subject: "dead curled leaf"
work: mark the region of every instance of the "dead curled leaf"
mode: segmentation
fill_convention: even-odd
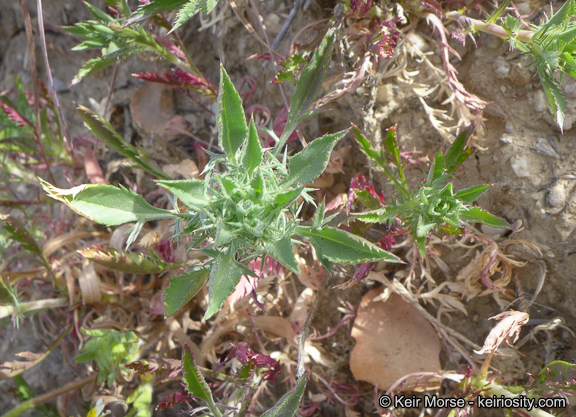
[[[84,156],[84,163],[86,175],[92,184],[104,184],[106,183],[103,172],[93,151],[89,146],[85,151]]]
[[[174,102],[172,91],[164,85],[155,83],[146,83],[135,92],[130,104],[130,109],[134,124],[137,130],[146,135],[152,135],[167,140],[173,139],[179,135],[179,130],[186,128],[186,122],[180,117],[174,115]]]
[[[371,291],[364,296],[360,304],[351,334],[357,342],[351,354],[350,367],[355,379],[369,382],[382,390],[388,390],[398,380],[406,375],[423,372],[438,372],[441,368],[439,357],[441,346],[435,330],[425,318],[410,304],[404,301],[400,295],[392,293],[385,302],[375,299],[382,294],[382,289],[378,288]],[[435,377],[410,377],[399,390],[424,391],[440,388],[441,380]]]
[[[513,342],[517,340],[519,336],[521,326],[525,324],[529,319],[529,315],[527,313],[510,310],[512,311],[506,311],[490,318],[491,319],[500,320],[500,322],[492,329],[487,337],[481,350],[473,352],[478,354],[482,354],[495,351],[503,341],[510,347],[508,340],[514,337]]]
[[[83,263],[82,271],[79,277],[79,284],[82,295],[83,303],[84,305],[88,305],[101,302],[102,296],[100,288],[100,281],[94,267],[93,263],[85,259]]]

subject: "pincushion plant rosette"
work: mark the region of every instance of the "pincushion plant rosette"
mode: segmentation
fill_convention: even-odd
[[[183,275],[172,278],[165,294],[166,316],[172,315],[194,297],[207,281],[209,288],[209,302],[203,319],[210,319],[232,293],[243,275],[256,275],[247,265],[253,260],[269,256],[294,273],[299,274],[300,270],[295,255],[295,246],[306,240],[311,243],[324,266],[330,269],[330,263],[355,264],[380,261],[401,262],[397,257],[357,235],[327,225],[332,217],[324,218],[324,201],[320,204],[311,225],[302,225],[299,216],[304,202],[315,204],[306,185],[320,176],[327,166],[332,150],[348,130],[326,135],[315,140],[294,156],[288,157],[283,145],[302,119],[310,115],[309,108],[315,100],[329,64],[334,33],[330,30],[301,76],[291,103],[291,111],[284,131],[273,149],[262,149],[254,120],[247,123],[241,98],[222,66],[217,104],[218,143],[224,154],[210,153],[211,159],[205,170],[205,179],[160,180],[156,183],[169,192],[174,210],[159,209],[151,205],[141,196],[126,188],[97,184],[86,184],[66,190],[59,189],[42,180],[42,185],[49,196],[62,202],[79,214],[104,225],[111,226],[134,222],[127,246],[134,242],[146,221],[174,219],[174,239],[188,234],[191,248],[207,256],[201,264],[191,266]],[[99,116],[84,110],[85,123],[95,134],[94,123],[111,130],[111,126]],[[176,200],[180,200],[185,208],[180,209]],[[108,255],[107,266],[112,265]]]

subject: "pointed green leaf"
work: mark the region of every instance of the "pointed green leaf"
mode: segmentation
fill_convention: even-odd
[[[299,275],[301,272],[297,261],[296,260],[293,247],[290,238],[285,236],[279,240],[269,243],[265,246],[264,251],[270,256],[294,273]]]
[[[97,246],[92,246],[94,247],[78,251],[82,256],[108,268],[134,274],[155,274],[165,271],[167,267],[167,263],[160,258],[156,259],[142,254],[128,252],[111,248],[104,248]]]
[[[221,64],[221,73],[219,91],[217,103],[218,142],[220,147],[226,154],[231,162],[236,163],[236,153],[246,138],[248,128],[247,128],[242,101],[240,97],[223,66]]]
[[[263,151],[259,140],[255,124],[253,119],[251,119],[249,125],[249,132],[248,137],[244,144],[242,152],[241,161],[243,167],[247,172],[250,177],[254,171],[262,162]]]
[[[392,127],[388,129],[386,137],[384,141],[386,151],[391,154],[394,159],[395,166],[400,166],[400,150],[397,144],[396,133],[396,126],[392,126]]]
[[[305,187],[303,186],[297,188],[277,195],[273,202],[273,207],[278,210],[284,209],[289,206],[300,197]]]
[[[193,271],[181,276],[174,277],[170,279],[170,285],[165,289],[164,299],[166,307],[166,318],[172,315],[189,302],[201,289],[207,281],[210,274],[208,269],[201,269],[197,271]]]
[[[305,118],[311,106],[314,102],[321,88],[331,61],[333,43],[335,36],[335,28],[330,28],[318,48],[314,53],[308,66],[302,73],[298,81],[295,92],[291,99],[291,105],[288,119],[279,141],[275,146],[274,153],[278,154],[303,118]]]
[[[500,228],[510,228],[510,225],[505,221],[477,207],[472,207],[465,211],[460,211],[460,217],[467,221],[474,222],[479,222],[493,227]]]
[[[442,151],[439,151],[436,156],[432,168],[431,166],[431,170],[433,173],[433,180],[440,178],[444,172],[445,166],[445,162],[444,157],[442,153]]]
[[[554,80],[544,74],[540,73],[541,83],[543,87],[554,114],[556,118],[556,121],[562,132],[565,117],[566,105],[566,100],[564,94]]]
[[[176,217],[173,213],[167,210],[159,209],[151,205],[141,196],[125,188],[118,188],[110,185],[94,184],[81,185],[70,189],[58,189],[40,178],[41,185],[50,197],[62,202],[75,212],[93,221],[110,226],[133,222],[156,220]]]
[[[26,250],[38,255],[42,256],[42,249],[29,232],[27,231],[25,226],[15,217],[9,214],[4,215],[0,214],[1,227],[3,227],[8,233],[9,239],[16,241],[22,244],[22,247]]]
[[[546,365],[538,375],[535,381],[535,386],[538,387],[545,386],[542,388],[549,387],[554,387],[563,386],[568,389],[572,390],[576,389],[576,365],[568,362],[557,360]]]
[[[159,181],[157,181],[157,184],[171,192],[183,202],[189,208],[199,211],[208,203],[208,199],[206,195],[205,181],[201,180],[191,179],[189,180]]]
[[[243,270],[240,266],[234,259],[235,252],[230,247],[227,253],[221,253],[219,257],[215,259],[214,265],[212,266],[209,283],[209,291],[210,297],[209,304],[204,316],[204,320],[207,320],[214,315],[230,295],[234,292],[235,288],[243,274]]]
[[[329,134],[315,140],[311,143],[299,153],[290,158],[289,163],[289,173],[281,185],[290,186],[294,184],[303,184],[313,181],[320,176],[327,166],[330,158],[331,153],[336,144],[349,130],[345,130],[334,134]]]
[[[546,23],[542,25],[534,35],[534,39],[538,38],[545,34],[546,32],[555,27],[566,23],[573,17],[576,12],[574,2],[574,0],[567,0],[564,4]]]
[[[234,233],[236,229],[231,229],[227,227],[225,226],[227,225],[220,225],[217,232],[216,236],[214,240],[214,245],[215,247],[223,245],[225,245],[231,241],[236,235],[235,233]]]
[[[189,346],[185,344],[183,349],[182,358],[182,367],[183,375],[182,379],[185,384],[186,390],[196,398],[194,399],[201,399],[208,405],[212,407],[214,406],[214,402],[211,391],[203,376],[197,367],[194,360],[194,356]]]
[[[484,193],[487,189],[491,187],[490,183],[485,185],[480,185],[471,187],[458,191],[454,196],[460,200],[465,203],[472,203]]]
[[[223,176],[219,176],[217,179],[221,187],[220,189],[227,195],[230,199],[238,188],[237,184],[232,180]]]
[[[321,229],[313,229],[301,226],[297,228],[297,233],[304,237],[320,249],[324,257],[328,258],[332,262],[343,264],[357,264],[361,263],[382,261],[393,262],[402,262],[398,257],[376,246],[370,242],[360,237],[339,229],[329,227],[325,227]]]
[[[299,379],[297,383],[289,392],[282,396],[274,406],[261,415],[261,417],[294,417],[298,411],[298,407],[302,399],[305,389],[307,381],[307,373]]]
[[[364,136],[356,126],[353,126],[352,129],[356,141],[360,144],[363,151],[373,162],[380,164],[380,160],[378,152],[372,148],[370,141]]]
[[[172,28],[169,33],[171,33],[177,29],[199,12],[201,8],[200,0],[189,0],[178,12]]]
[[[435,223],[424,224],[421,217],[420,217],[417,225],[416,236],[419,238],[426,237],[429,232],[434,228],[435,224]]]
[[[253,190],[256,201],[260,201],[263,195],[264,191],[264,179],[261,172],[259,170],[256,174],[256,175],[252,181],[251,182],[251,187]]]
[[[218,3],[219,0],[200,0],[200,6],[204,14],[207,15],[211,13],[214,9]]]
[[[379,209],[375,210],[357,213],[352,213],[353,216],[359,220],[365,223],[383,223],[387,221],[391,216],[386,207],[384,207]]]
[[[117,57],[111,58],[98,57],[98,58],[92,59],[86,62],[73,79],[70,84],[72,86],[78,83],[83,79],[117,62]]]
[[[184,6],[190,0],[154,0],[149,3],[140,5],[132,14],[126,21],[124,26],[128,26],[133,24],[147,19],[154,16],[159,13],[172,10],[179,9]]]
[[[459,134],[444,156],[445,162],[445,168],[448,173],[453,173],[459,165],[458,160],[459,155],[463,153],[466,147],[469,138],[472,134],[474,130],[474,126],[472,124],[470,127]]]
[[[167,180],[171,179],[156,163],[152,161],[147,153],[140,147],[136,148],[124,140],[106,119],[96,114],[84,106],[77,106],[79,111],[85,124],[99,140],[103,141],[113,150],[137,163],[142,169],[159,178]]]

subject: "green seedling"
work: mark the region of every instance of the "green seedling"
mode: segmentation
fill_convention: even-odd
[[[576,15],[576,5],[573,0],[567,1],[557,12],[541,25],[534,25],[525,29],[521,20],[510,15],[501,19],[501,26],[495,24],[507,7],[511,0],[504,2],[486,22],[480,21],[463,16],[462,12],[451,12],[446,15],[448,19],[456,20],[469,27],[472,32],[480,31],[492,34],[507,40],[512,48],[518,50],[531,60],[531,65],[535,67],[549,102],[553,110],[558,125],[562,131],[566,110],[566,99],[559,85],[565,73],[576,79],[576,23],[574,19]]]
[[[110,329],[102,330],[87,330],[82,328],[80,332],[89,337],[82,349],[81,354],[75,358],[75,361],[80,363],[95,360],[99,368],[98,377],[98,383],[107,382],[108,386],[112,386],[116,377],[116,373],[120,370],[122,370],[125,365],[134,361],[138,354],[138,339],[135,333],[131,332],[125,333]]]
[[[180,69],[186,74],[196,79],[197,84],[206,86],[211,85],[187,55],[179,38],[176,37],[177,46],[153,34],[142,25],[134,24],[134,20],[128,19],[132,14],[125,0],[110,0],[106,2],[117,8],[117,16],[112,16],[85,1],[94,19],[71,26],[62,28],[67,32],[84,41],[72,49],[76,51],[98,49],[102,52],[100,57],[90,60],[83,66],[73,80],[71,84],[76,84],[86,77],[109,66],[138,53],[151,53],[163,58]],[[169,30],[171,25],[161,19],[157,19],[155,23]],[[211,89],[197,88],[197,92],[208,95],[212,94]],[[155,14],[168,9],[164,9],[156,12]],[[152,4],[141,6],[145,8]]]
[[[363,222],[372,223],[394,222],[397,217],[409,229],[419,249],[421,256],[425,256],[425,245],[427,236],[433,232],[441,234],[460,234],[464,232],[462,221],[479,222],[495,227],[509,228],[508,223],[479,208],[470,205],[491,186],[480,185],[454,192],[451,181],[456,171],[467,159],[474,149],[466,146],[468,139],[472,133],[472,129],[462,132],[446,152],[439,151],[432,163],[426,181],[411,187],[404,171],[405,163],[401,160],[400,151],[397,143],[395,127],[389,129],[384,142],[384,148],[379,151],[374,150],[370,142],[355,126],[353,130],[356,139],[369,159],[375,163],[377,169],[381,170],[395,187],[396,193],[393,203],[379,209],[361,213],[355,213],[354,216]]]

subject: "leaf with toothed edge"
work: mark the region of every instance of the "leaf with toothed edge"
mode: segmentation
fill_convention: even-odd
[[[188,207],[195,210],[201,210],[204,206],[208,204],[208,200],[206,196],[206,183],[201,180],[192,179],[188,180],[157,181],[157,184],[171,192],[183,202]]]
[[[307,227],[301,226],[296,228],[296,232],[312,243],[315,247],[319,248],[323,256],[333,262],[343,264],[354,264],[383,261],[401,263],[402,261],[394,255],[376,246],[370,242],[360,237],[339,229],[329,227],[325,227],[321,229],[314,229]]]
[[[75,212],[95,222],[109,226],[119,225],[130,222],[143,222],[177,217],[173,212],[157,208],[151,205],[141,196],[126,188],[100,184],[86,184],[68,189],[60,189],[39,178],[44,191],[52,198],[62,202]]]
[[[210,270],[204,268],[197,271],[193,271],[183,275],[171,278],[170,281],[170,285],[165,289],[164,299],[166,307],[166,318],[172,315],[185,305],[198,293],[208,280],[210,274]]]
[[[273,407],[260,416],[262,417],[294,417],[298,411],[298,407],[302,399],[308,378],[307,373],[305,375],[301,376],[296,385],[284,395],[278,401]]]
[[[290,158],[288,166],[290,172],[281,185],[287,187],[295,184],[302,184],[314,181],[317,178],[323,173],[327,166],[330,158],[331,153],[337,143],[345,136],[349,129],[332,134],[329,134],[315,140],[306,146],[302,151]]]
[[[128,273],[139,274],[154,274],[162,272],[166,269],[167,265],[163,260],[150,257],[143,254],[127,252],[110,248],[103,248],[99,246],[94,246],[90,248],[78,251],[82,256],[108,268]]]
[[[194,356],[189,346],[185,344],[183,349],[182,358],[183,375],[182,379],[185,384],[186,390],[196,398],[203,401],[212,408],[214,407],[214,402],[210,388],[196,365],[194,360]]]
[[[218,143],[220,147],[226,154],[228,158],[232,163],[236,163],[236,153],[243,143],[247,135],[248,130],[241,98],[225,70],[221,64],[219,93],[217,100]]]
[[[291,99],[291,103],[289,116],[282,134],[279,141],[275,146],[274,153],[278,154],[290,136],[302,120],[308,116],[308,111],[316,99],[328,70],[331,61],[333,44],[335,37],[335,28],[330,28],[317,49],[314,53],[309,64],[302,73],[297,83],[296,90]]]
[[[207,320],[215,314],[227,299],[234,291],[236,286],[244,273],[244,267],[234,260],[235,250],[230,246],[227,253],[222,253],[216,258],[211,270],[209,284],[209,295],[210,297],[208,306],[203,319]]]
[[[271,242],[266,245],[264,251],[270,256],[294,273],[299,275],[301,272],[297,261],[296,260],[294,252],[290,238],[286,236],[276,241]]]

